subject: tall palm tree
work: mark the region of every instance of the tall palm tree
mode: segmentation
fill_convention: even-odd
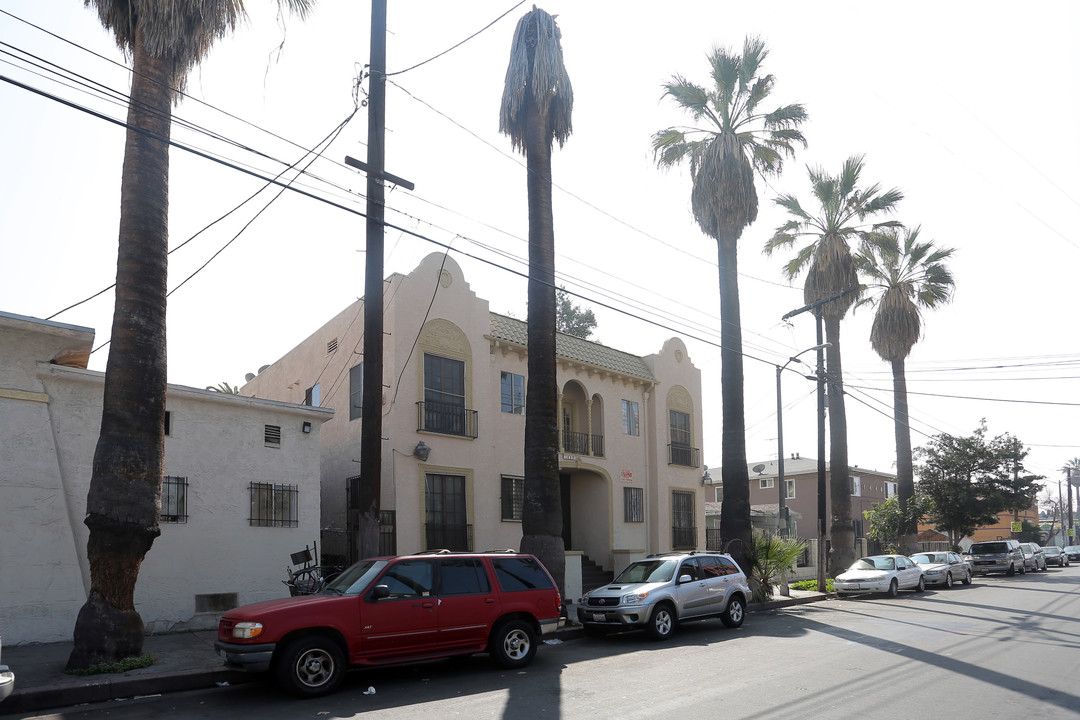
[[[936,247],[932,241],[919,240],[920,227],[910,229],[889,228],[867,235],[855,256],[856,267],[865,280],[863,288],[871,293],[856,302],[856,309],[866,303],[876,307],[870,338],[872,347],[884,361],[891,363],[893,380],[894,428],[897,458],[898,500],[901,516],[906,519],[914,497],[914,481],[905,370],[905,360],[922,335],[921,309],[933,309],[951,300],[955,286],[953,277],[945,263],[956,249]],[[908,554],[916,551],[916,527],[902,528],[901,552]]]
[[[242,0],[85,0],[86,6],[95,8],[103,25],[114,33],[118,46],[132,57],[133,68],[121,186],[118,262],[110,352],[106,366],[101,427],[93,462],[85,522],[89,529],[87,552],[91,585],[74,627],[74,646],[66,667],[76,670],[141,654],[144,624],[134,607],[134,590],[141,562],[160,533],[158,518],[164,461],[164,424],[166,381],[166,277],[167,273],[169,145],[172,105],[190,69],[205,56],[213,42],[233,29],[243,14]],[[302,17],[309,9],[309,0],[278,0]]]
[[[691,206],[694,217],[703,232],[717,242],[721,310],[722,410],[722,477],[724,500],[721,510],[721,537],[744,567],[752,537],[750,520],[748,468],[746,460],[742,342],[736,247],[743,230],[757,218],[758,200],[754,180],[755,171],[764,176],[780,174],[785,156],[794,156],[794,143],[807,144],[798,128],[808,117],[802,104],[783,105],[767,113],[760,107],[770,96],[776,80],[773,75],[760,74],[768,52],[761,38],[746,37],[741,55],[726,49],[716,49],[708,56],[712,87],[700,86],[678,75],[663,85],[665,97],[670,97],[702,127],[673,127],[657,132],[651,140],[658,166],[666,169],[688,160],[692,179]]]
[[[904,195],[897,189],[883,191],[877,183],[861,189],[859,183],[864,163],[863,156],[852,156],[846,160],[839,175],[830,175],[819,168],[808,168],[812,193],[819,207],[816,215],[804,209],[796,197],[787,193],[774,200],[792,216],[765,245],[766,254],[807,242],[783,268],[790,281],[805,271],[804,299],[807,304],[832,297],[859,285],[849,241],[871,230],[900,225],[895,220],[868,226],[865,222],[868,218],[893,211]],[[824,323],[826,339],[830,344],[826,351],[830,436],[831,549],[829,563],[834,574],[849,566],[854,559],[854,526],[851,514],[849,468],[839,332],[841,320],[857,298],[857,291],[824,304],[818,310]]]
[[[500,131],[510,137],[512,146],[526,154],[529,218],[528,345],[524,463],[525,478],[521,550],[538,556],[565,592],[565,564],[558,456],[558,395],[555,348],[556,326],[556,290],[554,272],[554,236],[552,207],[551,154],[553,139],[562,146],[571,133],[573,97],[572,87],[563,62],[560,31],[552,15],[535,8],[520,19],[515,31],[500,109]]]

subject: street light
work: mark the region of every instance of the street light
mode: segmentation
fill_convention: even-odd
[[[776,365],[777,424],[778,468],[778,535],[780,529],[780,525],[784,522],[786,506],[786,491],[784,471],[784,460],[783,437],[781,378],[782,373],[792,362],[803,364],[799,357],[808,352],[821,350],[827,347],[831,347],[831,343],[825,342],[806,349],[789,358],[783,365]]]

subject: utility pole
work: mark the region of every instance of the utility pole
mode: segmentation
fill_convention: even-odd
[[[384,188],[382,175],[384,167],[385,100],[386,0],[372,0],[371,12],[368,117],[366,255],[364,302],[363,383],[361,420],[359,554],[360,559],[379,555],[379,541],[381,498],[383,344]]]
[[[1068,499],[1068,528],[1066,532],[1066,544],[1071,545],[1077,544],[1075,533],[1073,509],[1073,495],[1072,470],[1071,466],[1066,468],[1067,478],[1066,488]]]

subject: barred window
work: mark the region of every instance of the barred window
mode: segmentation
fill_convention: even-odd
[[[188,482],[186,477],[164,476],[162,486],[161,510],[159,516],[159,521],[166,523],[186,523],[188,519],[187,502],[187,492]]]
[[[632,522],[639,523],[644,522],[643,497],[643,488],[631,487],[626,487],[624,490],[624,522]]]
[[[249,525],[263,527],[298,527],[298,485],[280,485],[269,483],[260,483],[252,482],[250,486],[250,510]]]
[[[519,477],[503,476],[501,480],[501,495],[502,521],[522,521],[523,511],[524,479]]]

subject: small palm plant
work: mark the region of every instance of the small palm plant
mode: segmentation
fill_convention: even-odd
[[[752,602],[766,602],[773,597],[775,583],[792,569],[806,547],[805,541],[798,538],[786,538],[763,532],[754,532],[748,551],[749,559],[749,583],[752,593]]]

